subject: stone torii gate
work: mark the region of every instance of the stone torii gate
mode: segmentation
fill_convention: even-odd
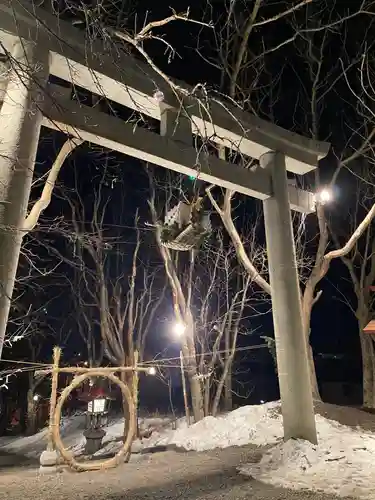
[[[0,279],[3,289],[0,299],[0,355],[6,328],[22,239],[20,228],[27,209],[40,130],[43,125],[102,146],[187,175],[198,175],[201,180],[263,200],[280,389],[285,439],[300,438],[316,443],[317,439],[309,374],[306,342],[303,333],[299,286],[290,209],[309,214],[315,210],[313,194],[287,184],[287,171],[302,175],[316,168],[319,160],[328,154],[329,146],[297,135],[226,104],[208,100],[209,111],[190,95],[187,86],[179,83],[180,88],[188,90],[179,97],[166,81],[148,65],[123,54],[108,54],[100,42],[87,44],[83,32],[23,0],[0,0],[0,41],[3,49],[12,55],[13,61],[0,113]],[[160,134],[138,127],[86,106],[71,98],[71,90],[48,83],[49,74],[160,121]],[[198,154],[192,146],[194,134],[239,152],[246,157],[258,159],[261,167],[253,171],[205,153]]]

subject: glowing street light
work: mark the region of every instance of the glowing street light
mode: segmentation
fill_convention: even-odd
[[[316,193],[315,198],[316,202],[320,203],[323,205],[328,203],[332,201],[333,195],[331,190],[326,188],[324,188],[322,189]]]
[[[156,375],[156,368],[154,367],[150,367],[148,370],[148,374],[153,376]]]
[[[173,329],[176,336],[180,337],[184,334],[186,330],[186,326],[184,323],[180,322],[176,322],[174,325]]]

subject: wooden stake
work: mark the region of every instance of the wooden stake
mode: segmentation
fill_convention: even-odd
[[[136,422],[136,428],[135,433],[136,431],[136,438],[139,434],[138,409],[138,395],[139,375],[137,370],[138,366],[139,357],[139,353],[136,349],[134,352],[134,371],[132,381],[133,379],[133,386],[132,390],[134,406]]]
[[[187,424],[189,427],[190,423],[190,413],[188,403],[187,393],[186,386],[186,382],[184,370],[183,355],[182,351],[180,351],[180,362],[181,376],[183,392],[184,400],[185,412]]]
[[[57,347],[54,347],[53,352],[53,362],[51,382],[51,392],[49,414],[49,427],[47,449],[49,451],[53,451],[54,449],[53,433],[54,423],[54,415],[57,399],[58,379],[59,369],[59,365],[61,354],[61,348]]]

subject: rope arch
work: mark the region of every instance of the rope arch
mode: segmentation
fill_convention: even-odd
[[[134,402],[130,390],[118,377],[111,373],[106,373],[97,368],[74,378],[70,385],[65,388],[62,392],[55,408],[54,415],[54,421],[52,433],[55,446],[65,461],[71,468],[77,471],[86,471],[101,470],[116,467],[122,459],[130,450],[136,427]],[[124,428],[124,440],[123,445],[114,457],[103,461],[99,461],[82,463],[76,461],[72,453],[65,449],[60,432],[60,424],[62,409],[63,405],[72,391],[86,380],[93,377],[104,377],[110,380],[120,388],[124,400],[128,405],[129,418],[128,422],[125,415]]]

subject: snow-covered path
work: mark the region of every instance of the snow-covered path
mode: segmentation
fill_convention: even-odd
[[[0,500],[22,500],[26,497],[35,500],[65,500],[69,499],[80,500],[214,500],[337,500],[335,496],[305,491],[295,491],[277,488],[238,474],[238,467],[242,464],[259,460],[259,450],[253,446],[244,446],[199,453],[195,452],[179,453],[170,451],[149,456],[139,456],[140,462],[134,462],[108,471],[77,474],[66,470],[57,476],[39,476],[35,471],[27,470],[18,471],[14,469],[0,472]]]

